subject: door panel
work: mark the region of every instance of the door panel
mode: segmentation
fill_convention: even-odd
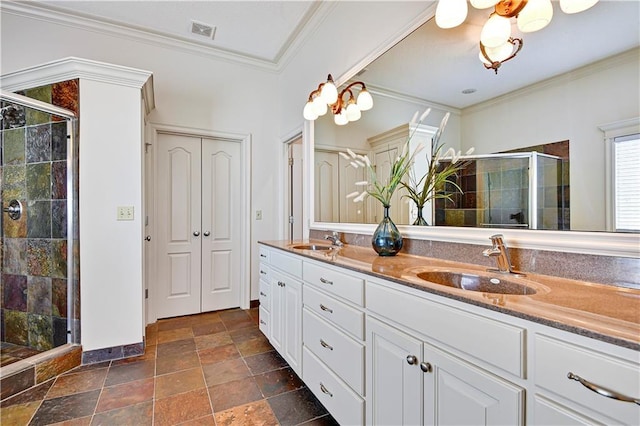
[[[200,237],[193,234],[200,231],[201,215],[200,195],[201,191],[200,165],[201,161],[200,140],[183,136],[159,134],[158,141],[156,184],[157,192],[158,269],[156,290],[155,294],[157,301],[156,306],[158,318],[190,314],[200,312],[200,266],[201,248]]]

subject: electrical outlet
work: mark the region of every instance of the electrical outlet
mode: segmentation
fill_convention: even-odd
[[[134,207],[132,206],[118,206],[117,209],[117,220],[122,221],[129,221],[134,220]]]
[[[256,220],[262,220],[262,210],[256,210]]]

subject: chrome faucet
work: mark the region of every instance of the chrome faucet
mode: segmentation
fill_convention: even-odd
[[[325,235],[325,239],[331,241],[333,246],[340,247],[344,245],[340,239],[338,232],[333,231],[329,236],[329,234]]]
[[[487,257],[494,257],[497,264],[497,268],[498,272],[507,274],[508,273],[515,273],[511,264],[509,253],[507,248],[504,242],[502,234],[495,234],[490,237],[492,243],[492,247],[483,251],[483,255]]]

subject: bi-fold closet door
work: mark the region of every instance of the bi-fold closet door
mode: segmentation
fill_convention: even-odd
[[[156,162],[157,220],[158,237],[157,282],[150,285],[156,285],[157,304],[157,317],[162,318],[236,307],[240,306],[240,202],[241,163],[240,158],[240,144],[233,141],[160,133],[158,138]]]

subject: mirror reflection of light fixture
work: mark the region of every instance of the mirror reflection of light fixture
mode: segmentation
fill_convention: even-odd
[[[553,16],[553,8],[551,0],[470,0],[471,5],[478,9],[495,8],[482,29],[480,37],[480,58],[487,69],[494,69],[496,73],[501,63],[513,58],[522,49],[522,39],[511,37],[511,18],[515,17],[518,29],[522,32],[534,32],[546,27],[550,22]],[[439,0],[436,10],[436,24],[442,28],[452,28],[462,23],[466,19],[468,8],[465,0]],[[560,0],[560,7],[563,12],[569,14],[584,11],[596,4],[599,0]],[[506,59],[496,59],[505,55],[507,50]]]
[[[352,82],[338,93],[336,86],[330,73],[326,82],[320,84],[318,88],[310,93],[306,104],[303,111],[304,118],[308,120],[314,120],[323,115],[330,109],[334,116],[334,122],[338,125],[344,125],[352,121],[357,121],[361,116],[361,112],[371,109],[373,105],[373,100],[364,83],[360,81]],[[352,89],[353,89],[360,85],[360,90],[356,98]],[[345,94],[349,96],[345,99]]]

